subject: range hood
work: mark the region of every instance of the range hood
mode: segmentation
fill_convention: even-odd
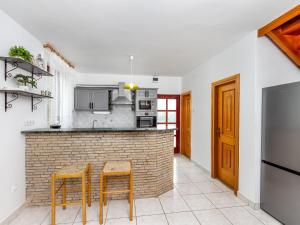
[[[127,97],[124,87],[125,83],[123,82],[119,82],[118,87],[118,94],[117,98],[115,98],[112,102],[113,105],[131,105],[134,103]]]

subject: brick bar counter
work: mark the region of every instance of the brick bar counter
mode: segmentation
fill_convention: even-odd
[[[26,197],[28,205],[50,205],[50,177],[53,172],[65,166],[87,163],[92,163],[92,196],[94,201],[99,201],[99,174],[103,166],[105,161],[114,160],[132,160],[134,176],[134,192],[135,198],[157,197],[173,188],[173,149],[174,133],[173,129],[167,130],[115,129],[62,129],[58,130],[40,129],[21,132],[25,135],[26,145]],[[128,185],[128,180],[119,177],[108,180],[108,188],[115,189],[121,189]],[[81,193],[68,193],[68,200],[81,199]],[[67,182],[67,188],[79,185],[78,181],[71,180]],[[124,195],[117,198],[124,198],[127,196]]]

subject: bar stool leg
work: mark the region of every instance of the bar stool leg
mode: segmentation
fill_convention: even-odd
[[[55,180],[56,182],[55,174],[52,174],[51,183],[51,224],[54,225],[56,224],[56,198],[55,193],[56,195],[55,191],[56,193]]]
[[[89,164],[88,175],[88,206],[91,207],[91,194],[92,186],[91,177],[92,169],[91,164]]]
[[[86,223],[86,175],[84,172],[82,175],[82,223],[85,225]]]
[[[108,191],[107,190],[107,177],[104,176],[103,179],[103,186],[104,192]],[[107,196],[108,196],[105,192],[104,194],[103,192],[103,196],[104,206],[108,205],[107,204]]]
[[[101,171],[100,178],[100,219],[99,217],[100,224],[103,224],[103,174]]]
[[[134,220],[133,219],[133,174],[131,171],[130,176],[130,190],[129,194],[130,204],[130,221]]]
[[[66,197],[67,193],[66,186],[66,179],[62,179],[62,183],[63,181],[62,186],[62,204],[65,204],[61,207],[64,209],[66,209]]]

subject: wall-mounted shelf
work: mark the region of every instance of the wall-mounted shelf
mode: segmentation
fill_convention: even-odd
[[[18,99],[20,95],[21,96],[30,97],[31,99],[31,110],[33,111],[37,109],[37,105],[41,103],[43,98],[49,98],[51,99],[52,97],[34,93],[28,91],[9,89],[2,89],[1,91],[0,89],[0,93],[4,93],[5,95],[5,111],[7,111],[7,109],[12,108],[12,102]],[[9,95],[11,95],[11,97],[9,100]]]
[[[46,71],[31,63],[19,58],[11,57],[6,57],[0,56],[0,60],[4,61],[5,64],[4,68],[5,72],[4,70],[5,82],[7,78],[12,77],[12,71],[13,71],[18,68],[22,69],[30,73],[31,73],[32,76],[37,76],[40,78],[44,76],[53,76],[53,75]],[[8,69],[8,64],[12,65],[12,69]]]

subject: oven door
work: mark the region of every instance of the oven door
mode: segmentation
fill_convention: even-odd
[[[137,127],[140,128],[149,128],[149,127],[151,128],[156,127],[156,117],[152,116],[139,116],[141,117],[137,117]]]

